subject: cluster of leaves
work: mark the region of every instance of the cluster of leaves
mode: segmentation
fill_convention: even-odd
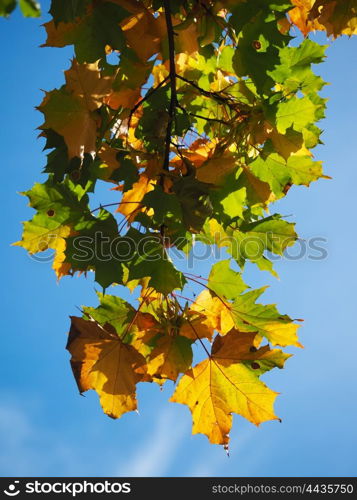
[[[46,139],[48,179],[25,193],[37,214],[25,224],[22,240],[17,243],[32,254],[52,248],[55,253],[53,267],[58,277],[92,271],[103,290],[115,284],[140,289],[137,308],[115,295],[99,294],[100,305],[96,308],[83,307],[83,317],[73,317],[67,347],[72,356],[71,363],[80,392],[94,389],[99,395],[104,412],[114,418],[136,409],[136,383],[178,381],[171,401],[187,404],[193,415],[193,433],[204,433],[212,443],[228,445],[233,412],[257,424],[276,418],[273,407],[276,394],[259,379],[268,369],[282,368],[289,355],[274,347],[299,346],[296,321],[279,313],[275,306],[256,303],[264,289],[249,291],[241,276],[247,260],[275,274],[269,253],[281,255],[297,238],[293,224],[277,214],[269,215],[269,205],[285,196],[293,185],[308,185],[323,176],[321,163],[315,160],[311,150],[320,143],[321,131],[315,123],[324,118],[325,100],[318,94],[325,83],[311,68],[324,60],[325,47],[305,38],[299,45],[291,40],[296,26],[306,35],[312,30],[323,29],[334,36],[356,32],[356,1],[304,0],[178,0],[52,0],[50,12],[53,19],[45,25],[48,47],[74,46],[74,56],[62,87],[46,93],[38,109],[45,115],[40,135]],[[230,259],[215,263],[207,279],[180,271],[169,257],[170,249],[188,254],[195,240],[205,245],[223,247]],[[89,201],[98,184],[105,182],[118,193],[118,203],[92,208]],[[207,357],[195,366],[192,345],[199,345]],[[203,288],[197,298],[181,296],[183,287],[189,295],[192,283]],[[98,250],[98,234],[106,249]]]

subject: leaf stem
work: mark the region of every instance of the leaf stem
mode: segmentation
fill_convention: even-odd
[[[198,334],[197,331],[193,325],[191,321],[188,317],[184,318],[186,319],[189,325],[193,331],[198,340],[202,346],[209,359],[211,359],[211,355],[209,352],[202,339]],[[178,306],[181,311],[182,314],[184,314],[184,311],[181,305],[177,299],[175,299]]]

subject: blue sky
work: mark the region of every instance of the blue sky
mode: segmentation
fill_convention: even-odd
[[[16,193],[30,188],[35,181],[44,181],[41,171],[45,161],[42,141],[36,140],[36,128],[41,122],[41,115],[34,108],[42,98],[40,88],[48,90],[61,85],[72,54],[71,49],[38,48],[44,40],[43,20],[26,20],[16,13],[10,20],[0,20],[2,74],[1,89],[3,180],[1,184],[2,251],[2,329],[0,374],[0,475],[55,476],[355,476],[357,439],[355,420],[357,406],[355,372],[357,340],[354,315],[356,310],[356,275],[354,258],[357,239],[353,220],[355,209],[355,188],[357,184],[355,123],[357,76],[357,39],[340,38],[328,50],[328,61],[319,67],[319,73],[331,84],[325,88],[324,95],[330,99],[327,118],[322,124],[325,146],[318,148],[315,155],[325,163],[325,171],[333,180],[323,180],[307,188],[293,188],[277,208],[283,214],[292,214],[301,238],[326,237],[327,259],[315,261],[307,257],[297,260],[285,260],[277,263],[280,281],[249,266],[245,278],[251,286],[271,285],[265,296],[265,301],[278,303],[280,311],[305,321],[300,333],[305,350],[291,350],[295,355],[284,370],[269,374],[264,380],[280,394],[275,408],[283,423],[269,422],[256,428],[236,415],[231,436],[231,455],[229,459],[220,447],[211,445],[203,435],[191,436],[191,418],[187,407],[167,402],[173,386],[162,391],[148,383],[139,385],[140,414],[128,414],[116,422],[102,414],[95,392],[87,394],[85,398],[79,396],[69,367],[68,354],[64,349],[70,314],[77,314],[76,306],[96,304],[93,278],[65,278],[58,284],[49,264],[39,263],[29,257],[23,249],[9,246],[21,236],[21,222],[32,215],[25,199]]]

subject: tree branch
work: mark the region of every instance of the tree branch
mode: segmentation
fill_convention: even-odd
[[[176,73],[175,60],[175,50],[174,31],[172,21],[170,5],[170,0],[164,0],[164,10],[168,36],[169,54],[169,60],[170,68],[169,75],[170,79],[171,93],[169,109],[169,119],[166,132],[163,170],[169,171],[170,150],[173,122],[175,114],[175,110],[177,105]]]

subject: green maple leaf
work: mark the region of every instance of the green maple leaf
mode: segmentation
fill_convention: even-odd
[[[245,332],[257,332],[274,345],[282,345],[280,346],[293,345],[300,346],[297,336],[298,325],[294,324],[289,316],[285,315],[281,315],[274,304],[264,305],[255,302],[267,288],[263,288],[247,292],[235,299],[231,307],[231,315],[236,328],[240,331]]]
[[[70,164],[68,156],[68,149],[66,144],[62,136],[58,134],[52,129],[47,129],[43,131],[46,137],[46,143],[44,149],[53,149],[47,156],[47,163],[43,171],[50,174],[53,174],[54,181],[59,183],[63,181],[65,175],[70,169]]]
[[[102,209],[96,218],[92,216],[75,224],[74,229],[77,234],[66,239],[66,262],[70,263],[73,271],[80,271],[95,270],[95,280],[105,289],[114,283],[121,284],[123,279],[123,272],[121,256],[118,250],[118,245],[121,241],[118,231],[118,226],[116,221],[112,214]]]
[[[151,219],[154,225],[158,227],[164,224],[168,227],[171,227],[172,223],[177,223],[182,225],[182,212],[178,198],[173,194],[169,194],[164,192],[161,186],[155,186],[154,190],[147,193],[143,199],[143,205],[154,210],[154,213]]]
[[[220,297],[224,297],[229,300],[233,300],[244,291],[248,288],[244,282],[241,274],[231,269],[229,260],[224,260],[217,263],[211,268],[207,286],[211,290]]]
[[[146,100],[143,106],[143,115],[136,130],[135,135],[138,139],[143,139],[146,148],[151,152],[163,152],[165,143],[166,132],[169,119],[169,115],[168,111],[169,107],[169,100],[168,87],[164,86],[151,95],[150,99]]]
[[[131,239],[135,244],[135,252],[130,261],[128,259],[129,275],[129,280],[134,280],[146,277],[150,277],[149,286],[157,291],[166,295],[170,293],[175,289],[182,289],[186,281],[182,273],[175,268],[173,264],[168,258],[165,250],[161,242],[159,237],[149,233],[143,234],[133,228],[127,233],[127,237]]]
[[[44,184],[35,184],[31,190],[23,193],[21,193],[29,198],[31,207],[35,208],[37,212],[31,220],[24,223],[24,230],[22,240],[16,244],[24,247],[31,253],[35,253],[46,250],[48,248],[55,248],[58,244],[58,238],[67,237],[76,223],[81,220],[89,213],[88,206],[88,198],[80,193],[70,181],[58,185],[51,176]]]
[[[99,306],[95,308],[91,307],[83,307],[84,316],[88,316],[96,321],[103,326],[107,323],[111,324],[117,332],[123,332],[131,323],[135,315],[135,309],[127,302],[119,297],[106,294],[97,293],[100,302]]]
[[[193,358],[192,345],[193,341],[181,335],[157,335],[152,344],[152,350],[150,353],[148,361],[148,373],[159,379],[169,379],[176,381],[181,372],[182,374],[191,367]]]
[[[41,11],[39,3],[34,0],[0,0],[0,16],[5,16],[5,17],[9,16],[16,7],[17,3],[18,3],[22,13],[24,17],[38,17],[41,15]]]
[[[253,238],[258,239],[264,243],[264,249],[278,255],[282,255],[284,250],[295,242],[297,238],[297,235],[295,231],[295,223],[290,223],[284,220],[277,214],[268,217],[254,222],[243,222],[239,227],[239,232],[243,234],[243,238]]]
[[[304,127],[315,121],[315,116],[317,107],[308,96],[301,98],[293,97],[278,104],[276,115],[276,124],[278,132],[284,134],[289,127],[293,127],[294,130],[299,131],[303,130]]]
[[[292,184],[309,186],[307,185],[323,176],[321,162],[317,162],[308,156],[291,155],[287,161],[275,152],[264,159],[260,156],[253,161],[250,165],[252,172],[260,179],[269,184],[273,192],[279,197],[283,196],[286,186]]]
[[[210,185],[200,181],[192,175],[188,175],[174,180],[173,189],[179,201],[182,214],[182,220],[186,229],[189,231],[197,233],[200,232],[205,221],[212,213],[212,206],[210,196]]]
[[[15,9],[16,5],[16,0],[0,0],[0,15],[2,16],[6,16],[10,15],[13,10]]]
[[[283,85],[287,92],[296,92],[299,90],[306,94],[320,90],[325,83],[322,79],[314,74],[311,69],[311,65],[321,63],[325,57],[325,51],[327,46],[322,46],[306,38],[299,47],[285,47],[280,52],[280,64],[268,73],[275,81]]]
[[[238,76],[243,76],[248,75],[254,83],[259,94],[269,94],[275,82],[269,75],[269,71],[272,71],[280,62],[280,49],[286,45],[290,37],[281,33],[278,28],[277,21],[279,16],[276,18],[269,9],[251,5],[250,1],[248,4],[244,4],[238,5],[235,9],[230,23],[239,31],[241,30],[237,48],[233,60],[233,66]],[[286,10],[286,1],[282,8],[283,11]]]
[[[41,15],[41,11],[39,3],[34,0],[19,0],[19,5],[23,15],[26,17],[38,17]]]
[[[279,215],[275,214],[274,216],[248,223],[244,222],[235,229],[228,228],[227,234],[233,238],[234,242],[227,248],[241,268],[245,267],[244,266],[247,259],[257,264],[260,269],[270,271],[274,276],[276,274],[269,259],[265,255],[266,251],[282,256],[284,250],[289,246],[294,244],[297,237],[294,224],[281,219]]]

